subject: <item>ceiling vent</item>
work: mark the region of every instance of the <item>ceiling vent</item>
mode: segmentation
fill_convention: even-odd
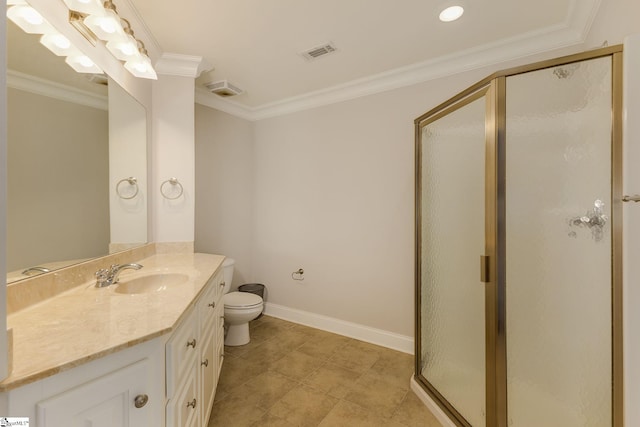
[[[244,92],[243,90],[227,81],[226,79],[221,81],[206,83],[205,86],[213,93],[223,97],[228,97],[238,95]]]
[[[313,48],[300,53],[304,58],[308,60],[314,60],[327,55],[336,51],[337,49],[334,44],[330,42]]]

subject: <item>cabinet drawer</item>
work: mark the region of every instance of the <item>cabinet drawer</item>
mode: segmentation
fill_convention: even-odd
[[[195,364],[192,364],[191,368],[188,372],[184,383],[181,383],[174,397],[168,401],[167,405],[166,422],[168,427],[190,427],[199,425],[200,415],[200,407],[201,403],[198,399],[197,384],[197,368]]]
[[[214,279],[211,279],[208,284],[203,294],[200,298],[197,305],[198,309],[198,314],[201,331],[204,331],[210,328],[213,322],[216,310],[216,306],[223,303],[217,297],[218,291],[216,283]]]
[[[223,270],[221,268],[214,276],[214,284],[213,288],[214,287],[216,291],[215,296],[216,300],[220,300],[223,294],[223,291],[225,286]]]
[[[171,398],[175,393],[177,386],[186,375],[189,375],[189,369],[194,365],[199,348],[195,310],[191,310],[182,323],[167,343],[166,348],[166,377],[167,397]]]

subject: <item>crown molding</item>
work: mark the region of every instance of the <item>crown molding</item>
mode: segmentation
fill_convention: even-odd
[[[196,102],[251,121],[255,121],[319,107],[404,87],[460,73],[494,65],[558,49],[571,47],[584,43],[598,10],[601,0],[572,0],[565,21],[557,25],[440,57],[420,63],[396,69],[328,88],[256,107],[247,107],[230,99],[226,99],[202,90],[196,91]]]
[[[7,70],[7,87],[28,92],[39,95],[57,99],[102,110],[108,110],[108,97],[79,89],[30,75],[11,70]]]
[[[197,78],[203,71],[213,68],[203,57],[170,53],[163,53],[155,65],[156,72],[159,74],[179,76]]]

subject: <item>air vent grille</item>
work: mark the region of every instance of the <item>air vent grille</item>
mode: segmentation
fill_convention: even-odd
[[[335,52],[337,49],[333,43],[327,43],[307,50],[301,53],[304,58],[308,60],[314,60],[329,54]]]
[[[243,93],[243,90],[227,81],[226,79],[222,81],[212,82],[205,84],[205,85],[211,92],[223,97],[227,97],[237,95]]]

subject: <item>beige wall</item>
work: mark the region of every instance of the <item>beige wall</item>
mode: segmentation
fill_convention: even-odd
[[[491,73],[495,69],[484,69],[315,109],[255,122],[253,140],[249,128],[252,124],[200,105],[196,111],[196,250],[224,254],[238,259],[237,267],[242,271],[242,282],[234,278],[235,285],[247,282],[262,282],[268,287],[268,302],[413,338],[414,316],[414,118]],[[293,281],[290,274],[299,268],[305,269],[305,281]]]
[[[197,176],[196,249],[232,255],[235,251],[250,260],[243,280],[263,282],[269,288],[269,302],[411,337],[413,333],[414,242],[413,209],[414,173],[413,156],[413,119],[496,70],[577,52],[599,46],[606,38],[610,44],[622,43],[624,35],[640,31],[640,22],[632,17],[640,15],[640,4],[632,0],[610,0],[603,3],[584,45],[541,54],[396,90],[310,110],[255,122],[254,145],[252,149],[249,132],[239,131],[250,125],[223,113],[199,106],[196,116]],[[212,181],[221,168],[229,173],[221,178],[226,186],[224,190]],[[301,267],[305,269],[305,281],[293,281],[290,273]],[[234,206],[252,207],[253,217],[242,213]],[[253,187],[241,172],[251,170]],[[215,211],[224,209],[224,221]],[[251,245],[251,256],[246,255],[247,249],[243,245]]]
[[[196,205],[195,210],[195,251],[220,254],[233,258],[236,262],[233,283],[233,288],[253,280],[252,269],[252,229],[254,184],[253,143],[254,135],[252,123],[206,107],[196,105],[195,116],[196,125],[195,132]]]
[[[7,263],[9,271],[51,261],[68,260],[90,256],[98,256],[108,253],[109,234],[108,165],[108,112],[13,89],[8,89],[8,159],[8,193],[7,212],[8,216]]]

